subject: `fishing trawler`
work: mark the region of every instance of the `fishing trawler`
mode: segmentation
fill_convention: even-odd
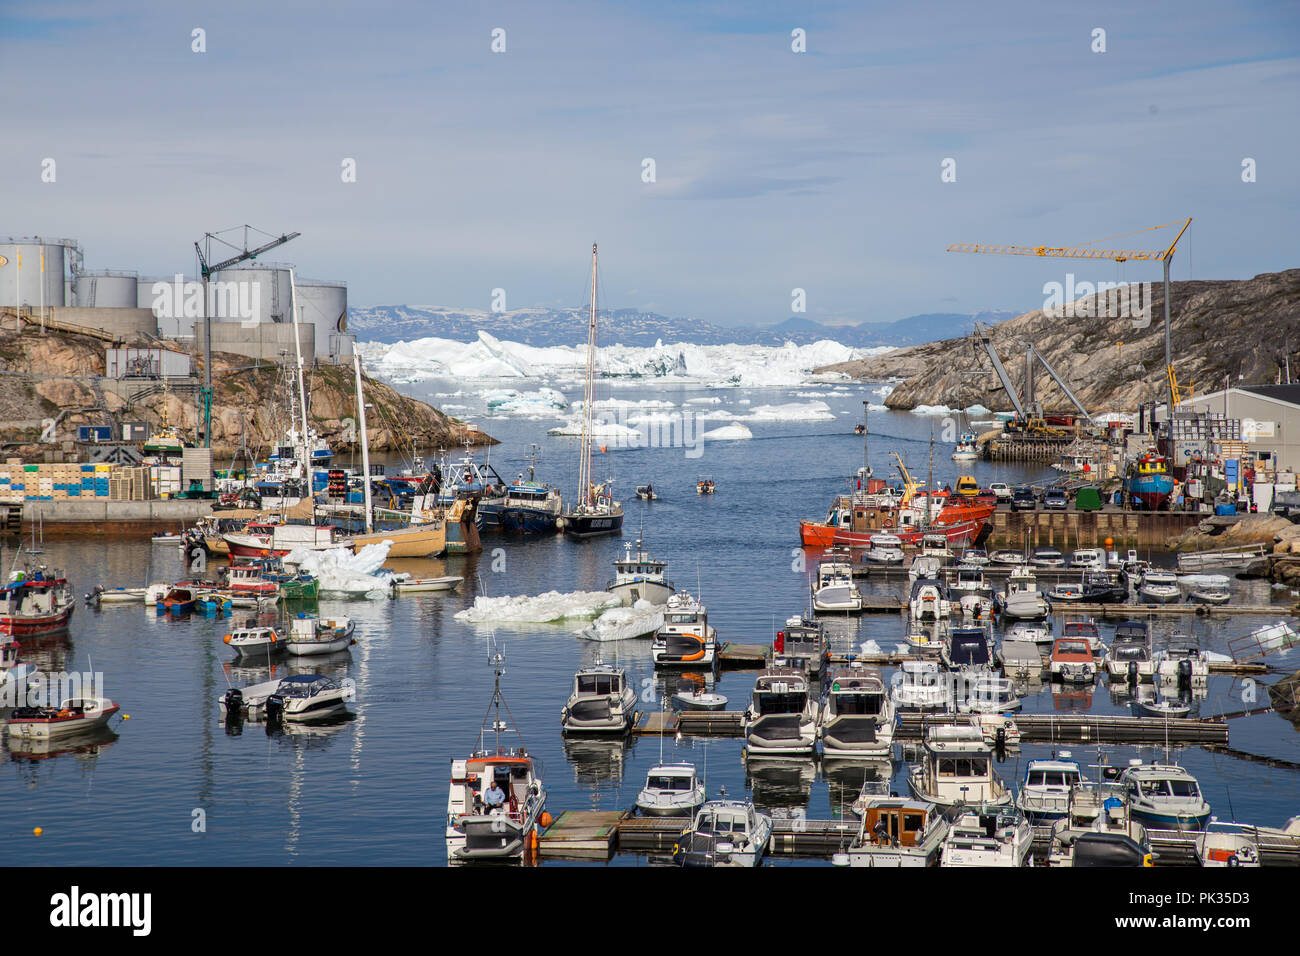
[[[0,588],[0,633],[17,637],[42,635],[61,631],[67,628],[75,606],[75,598],[65,578],[58,572],[51,573],[44,566],[12,572],[9,583]]]
[[[1166,502],[1173,490],[1173,478],[1170,473],[1167,459],[1153,451],[1149,451],[1128,464],[1123,484],[1123,491],[1134,505],[1150,510],[1159,510]]]
[[[595,370],[597,323],[597,245],[593,243],[590,313],[587,348],[587,356],[580,449],[578,490],[575,506],[558,519],[558,524],[568,538],[581,539],[621,533],[623,520],[623,510],[620,502],[614,500],[610,482],[596,484],[592,477],[591,459],[593,388]]]
[[[655,605],[666,604],[675,592],[675,587],[665,577],[666,562],[656,560],[645,550],[642,538],[637,538],[634,555],[632,543],[626,541],[624,558],[614,560],[615,578],[607,584],[606,589],[609,593],[617,595],[624,606],[634,606],[638,600],[645,600]]]
[[[563,499],[558,489],[536,482],[535,469],[538,446],[534,444],[531,448],[527,481],[522,473],[506,489],[496,508],[497,521],[502,531],[511,534],[552,534],[558,530],[557,523],[563,511]],[[483,507],[486,521],[488,508]]]
[[[499,681],[504,672],[504,657],[498,653],[492,659],[495,677],[494,690],[475,748],[466,759],[452,759],[446,830],[447,854],[450,863],[520,858],[536,844],[535,827],[549,824],[549,816],[544,811],[546,797],[541,780],[541,767],[526,748],[505,702]],[[502,734],[513,733],[520,743],[512,748],[502,744]],[[500,719],[503,705],[510,722]]]

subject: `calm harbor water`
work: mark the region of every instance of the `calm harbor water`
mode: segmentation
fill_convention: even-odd
[[[583,624],[473,627],[453,619],[478,593],[494,596],[602,589],[623,546],[620,537],[577,544],[558,538],[524,541],[487,535],[482,555],[393,565],[423,574],[464,574],[461,591],[369,601],[321,601],[321,613],[355,618],[358,643],[343,657],[307,667],[355,680],[354,718],[331,727],[295,728],[269,736],[256,723],[231,736],[217,721],[217,701],[228,687],[266,679],[266,669],[232,667],[221,639],[231,622],[197,615],[172,622],[138,606],[77,611],[67,636],[30,642],[23,657],[45,670],[101,672],[105,691],[131,719],[114,721],[117,739],[83,751],[47,755],[25,753],[10,744],[0,776],[0,830],[11,863],[58,865],[442,864],[449,762],[473,746],[492,688],[489,652],[494,640],[508,657],[504,691],[529,748],[543,759],[549,811],[628,808],[661,750],[659,739],[565,742],[558,716],[577,665],[598,658],[623,664],[651,709],[666,690],[650,665],[648,640],[596,644],[574,633]],[[698,460],[673,447],[611,451],[597,457],[597,476],[611,470],[627,513],[624,539],[640,530],[679,587],[701,590],[721,639],[766,644],[777,626],[807,605],[807,575],[799,570],[797,519],[823,516],[830,497],[861,462],[862,441],[851,433],[865,399],[880,401],[869,387],[814,388],[837,414],[835,422],[749,422],[751,441],[706,443]],[[857,791],[862,771],[805,764],[746,770],[740,739],[673,742],[662,742],[665,757],[691,760],[706,770],[710,794],[751,795],[764,809],[803,808],[811,819],[836,816]],[[1296,773],[1193,748],[1176,755],[1195,774],[1219,817],[1276,826],[1300,811]],[[178,550],[141,541],[46,539],[41,559],[65,570],[79,595],[97,585],[135,585],[184,575]],[[480,398],[455,398],[502,444],[492,449],[492,462],[507,479],[522,471],[530,442],[543,446],[537,476],[571,493],[576,472],[576,439],[544,437],[556,419],[484,418]],[[872,413],[871,460],[879,476],[891,471],[888,452],[899,451],[917,478],[925,478],[932,419],[905,413]],[[743,416],[754,406],[807,400],[786,389],[708,391],[647,386],[615,389],[616,398],[668,400],[683,408],[726,409]],[[1280,603],[1272,618],[1165,618],[1156,630],[1184,629],[1218,652],[1226,639],[1283,616],[1287,595],[1270,592],[1267,582],[1233,582],[1240,601]],[[1300,736],[1282,717],[1266,714],[1232,720],[1232,747],[1300,762]],[[1103,682],[1079,698],[1043,687],[1025,701],[1027,714],[1085,707],[1095,713],[1128,713]],[[890,614],[834,622],[845,648],[871,640],[888,650],[903,639],[903,619]],[[1267,695],[1239,679],[1212,677],[1199,713],[1236,712]],[[969,467],[981,481],[1041,479],[1044,469],[979,463]],[[721,673],[716,686],[739,710],[752,686],[753,672]],[[1003,777],[1016,782],[1027,759],[1050,755],[1047,747],[1027,746],[998,766]],[[935,480],[950,483],[958,473],[945,445],[935,447]],[[1152,748],[1108,747],[1110,764],[1160,755]],[[427,397],[466,386],[428,381],[408,390]],[[716,478],[717,496],[697,497],[693,484],[702,473]],[[651,480],[662,500],[639,503],[631,488]],[[906,763],[894,764],[894,789],[905,792]],[[903,585],[868,580],[867,590],[896,593]],[[687,398],[722,397],[722,406],[687,406]],[[645,865],[645,857],[619,855],[611,865]],[[1096,748],[1075,748],[1082,763],[1097,763]],[[3,545],[6,567],[16,541]]]

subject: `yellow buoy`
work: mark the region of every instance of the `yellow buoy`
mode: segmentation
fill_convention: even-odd
[[[43,832],[43,828],[38,826],[34,828],[33,833],[36,836],[40,836]]]
[[[127,715],[123,715],[123,719],[126,720],[132,719],[128,713]]]

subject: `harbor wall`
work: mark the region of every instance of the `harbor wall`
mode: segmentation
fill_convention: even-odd
[[[1089,512],[1069,511],[999,511],[990,518],[991,531],[986,547],[1053,547],[1063,551],[1092,547],[1104,547],[1106,538],[1111,537],[1113,549],[1166,550],[1170,539],[1199,524],[1206,516],[1195,512],[1142,512],[1107,510]]]
[[[190,526],[200,517],[211,513],[212,501],[201,499],[174,499],[135,501],[99,499],[95,500],[41,501],[26,501],[22,503],[23,532],[30,534],[34,525],[47,536],[62,535],[97,536],[150,535],[160,530],[181,531],[183,526]]]

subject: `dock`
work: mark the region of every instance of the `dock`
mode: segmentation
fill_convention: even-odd
[[[538,849],[541,858],[555,858],[605,861],[611,858],[615,849],[620,823],[633,815],[630,810],[621,811],[565,810],[547,827],[539,838]]]
[[[1063,714],[1015,714],[1012,718],[1020,731],[1022,743],[1115,744],[1163,744],[1167,741],[1171,745],[1227,745],[1229,736],[1228,724],[1219,718],[1183,718],[1173,719],[1109,715]],[[905,713],[900,715],[897,733],[899,739],[920,741],[926,726],[965,723],[970,719],[967,715],[928,715]]]
[[[771,651],[770,645],[760,644],[743,644],[729,641],[723,643],[716,654],[720,669],[761,669],[767,666]]]

